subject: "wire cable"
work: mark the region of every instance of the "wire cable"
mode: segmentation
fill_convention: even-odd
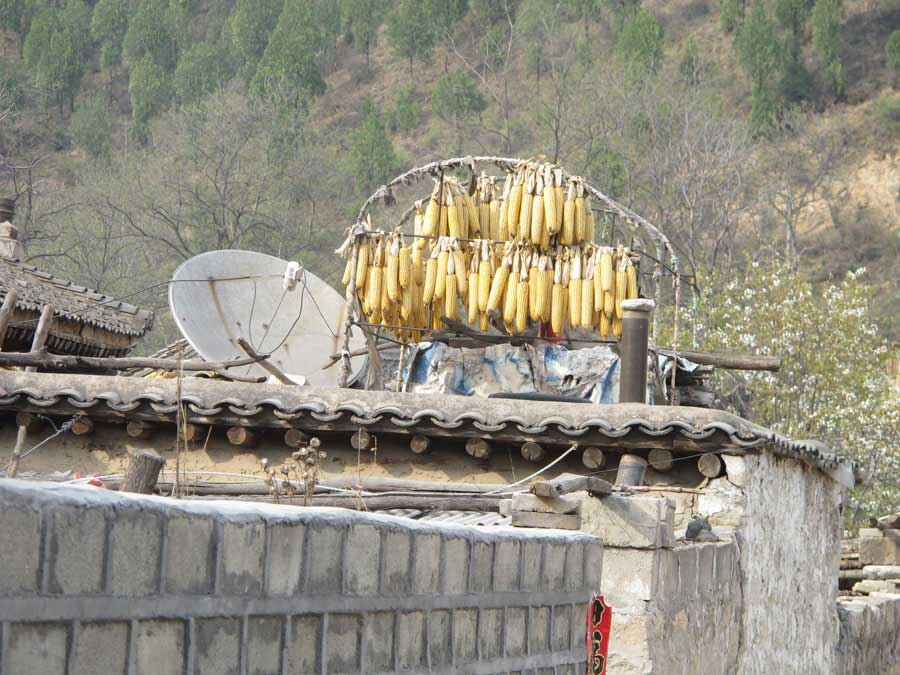
[[[80,415],[75,415],[65,422],[58,428],[56,428],[55,432],[26,451],[19,456],[20,461],[40,448],[51,440],[64,433],[69,431],[77,420]],[[10,466],[11,462],[0,469],[0,472],[7,472]]]

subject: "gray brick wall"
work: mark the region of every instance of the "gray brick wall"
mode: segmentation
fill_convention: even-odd
[[[598,539],[584,534],[505,528],[480,529],[423,523],[365,513],[233,503],[185,502],[56,485],[0,480],[0,530],[7,545],[0,547],[0,669],[3,675],[106,673],[251,674],[393,672],[475,673],[584,673],[583,625],[590,592],[599,588],[603,549]]]

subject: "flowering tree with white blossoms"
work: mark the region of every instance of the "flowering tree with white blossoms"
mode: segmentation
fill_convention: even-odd
[[[782,356],[782,368],[777,372],[716,371],[717,387],[724,402],[737,413],[794,438],[818,439],[835,452],[860,462],[869,480],[854,490],[847,514],[849,524],[858,524],[863,517],[900,510],[900,391],[887,366],[898,355],[879,331],[870,311],[871,288],[864,281],[864,269],[848,273],[841,282],[828,285],[815,284],[801,272],[752,264],[742,274],[720,272],[705,278],[704,294],[695,307],[683,310],[684,326],[692,326],[698,346],[711,350],[750,352]]]

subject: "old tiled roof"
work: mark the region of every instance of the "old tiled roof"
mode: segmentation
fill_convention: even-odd
[[[519,442],[539,437],[549,442],[628,448],[666,447],[679,452],[729,449],[738,450],[766,446],[779,454],[792,457],[832,473],[842,483],[852,482],[854,464],[827,451],[818,444],[791,440],[724,411],[699,408],[622,404],[606,405],[501,399],[479,399],[453,395],[381,392],[333,388],[293,387],[187,378],[182,382],[182,397],[190,422],[282,428],[291,426],[314,431],[356,430],[361,427],[377,432],[459,437],[486,437],[502,441]],[[60,414],[86,413],[97,419],[129,416],[155,420],[174,418],[177,407],[175,380],[0,371],[0,409],[28,409]]]
[[[117,300],[40,270],[29,264],[0,257],[0,294],[5,297],[7,289],[15,288],[17,292],[17,305],[20,309],[39,312],[45,304],[52,304],[56,316],[94,326],[110,332],[140,337],[152,327],[153,313]]]

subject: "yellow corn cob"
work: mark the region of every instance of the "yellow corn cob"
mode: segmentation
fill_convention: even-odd
[[[486,247],[483,247],[482,256],[479,264],[477,277],[478,281],[477,286],[477,298],[479,311],[486,312],[489,304],[491,289],[491,267],[489,258],[485,257]]]
[[[492,281],[486,311],[496,311],[500,309],[510,274],[508,259],[498,267]]]
[[[552,183],[553,177],[552,171],[548,168],[545,174],[545,179],[543,192],[544,224],[549,234],[556,234],[560,228],[560,224],[557,219],[556,196],[555,188]]]
[[[562,184],[562,173],[561,169],[556,169],[554,172],[555,183],[554,190],[554,198],[556,209],[556,218],[557,228],[561,229],[563,220],[563,216],[565,196],[565,190]]]
[[[446,280],[448,273],[448,267],[451,253],[447,250],[441,250],[437,258],[437,270],[434,293],[434,299],[441,299],[445,296]]]
[[[518,239],[527,239],[531,236],[530,226],[533,209],[534,195],[526,190],[522,194],[518,221],[517,236]]]
[[[531,242],[536,246],[540,246],[544,232],[544,217],[545,211],[543,197],[543,189],[539,194],[535,194],[533,198],[531,219],[530,228],[530,234]]]
[[[611,321],[611,329],[613,334],[616,339],[620,338],[622,333],[622,320],[619,316],[614,316]]]
[[[399,240],[395,239],[391,244],[388,252],[385,270],[385,291],[390,301],[395,303],[400,300],[399,269]]]
[[[348,255],[341,281],[341,285],[346,287],[350,282],[351,270],[353,261],[352,256]]]
[[[421,233],[427,236],[434,236],[438,234],[437,230],[440,218],[440,205],[437,200],[437,187],[428,201],[424,214]]]
[[[436,285],[438,266],[438,259],[434,257],[428,259],[425,268],[423,291],[423,303],[428,304],[433,301]]]
[[[414,202],[415,211],[413,220],[414,224],[414,234],[419,235],[423,234],[422,230],[424,222],[424,216],[422,208],[422,201],[421,200]]]
[[[612,249],[608,247],[604,247],[601,251],[599,263],[601,289],[605,292],[612,292],[614,288],[614,273]]]
[[[492,240],[497,241],[501,240],[500,227],[500,219],[501,205],[500,201],[496,199],[492,199],[489,203],[489,214],[490,232],[489,236]]]
[[[595,224],[593,212],[587,199],[585,201],[586,210],[585,221],[585,230],[586,228],[585,237],[586,241],[594,244],[595,236]]]
[[[581,327],[588,329],[592,328],[594,324],[593,278],[582,279],[581,308],[580,318]]]
[[[368,257],[369,249],[368,243],[364,242],[358,246],[356,275],[355,286],[358,291],[365,287],[367,280],[367,270],[369,263]]]
[[[412,275],[411,264],[412,255],[411,251],[411,247],[400,247],[398,255],[398,281],[401,288],[405,288],[410,285]]]
[[[574,205],[575,227],[574,233],[575,243],[580,243],[586,240],[585,200],[583,196],[576,196]]]
[[[565,288],[559,283],[553,285],[552,289],[551,308],[551,328],[556,335],[562,335],[565,325],[564,313],[565,307]]]
[[[468,215],[468,224],[467,233],[463,236],[470,237],[476,237],[480,234],[481,230],[480,213],[478,208],[472,198],[467,192],[463,192],[463,199]]]
[[[380,304],[382,312],[383,320],[386,323],[390,322],[384,319],[384,317],[390,317],[393,308],[396,307],[396,300],[392,300],[389,296],[387,278],[387,267],[381,268],[383,280],[381,287],[381,297]],[[399,300],[399,294],[396,299]]]
[[[411,275],[414,282],[420,285],[424,282],[424,259],[423,248],[413,245],[411,259]],[[421,242],[425,240],[417,240]]]
[[[621,320],[622,316],[622,311],[621,302],[626,299],[627,283],[627,274],[625,270],[624,255],[617,267],[615,278],[615,318]]]
[[[516,292],[515,329],[517,333],[524,333],[527,327],[529,296],[529,285],[527,281],[520,281],[517,287]]]
[[[603,291],[603,312],[609,319],[615,314],[615,291]]]
[[[490,327],[488,314],[482,313],[480,317],[479,329],[483,332],[487,331]]]
[[[628,260],[626,268],[626,276],[627,280],[626,297],[628,299],[636,299],[639,297],[639,293],[637,283],[637,271],[631,260],[626,258]]]
[[[520,281],[520,276],[518,272],[513,272],[508,275],[504,298],[503,316],[504,322],[508,325],[513,325],[516,317],[517,291],[518,285]]]
[[[459,319],[457,308],[457,274],[448,274],[445,278],[445,285],[446,291],[444,295],[444,316],[451,319]]]
[[[414,319],[413,303],[414,289],[412,285],[408,285],[402,288],[401,295],[400,317],[404,323],[409,323]]]
[[[579,327],[581,322],[581,299],[582,285],[580,279],[571,279],[568,286],[569,325],[573,327]]]
[[[467,307],[468,311],[467,318],[468,323],[473,324],[477,320],[479,312],[478,303],[478,272],[470,272],[468,276],[468,294]]]
[[[534,303],[534,319],[538,321],[544,321],[548,315],[549,311],[548,304],[548,281],[545,267],[546,263],[546,258],[544,257],[536,272],[535,292],[536,296]]]
[[[603,312],[599,312],[598,332],[602,338],[608,338],[610,330],[610,318]]]
[[[445,203],[440,210],[439,215],[439,228],[438,235],[442,237],[449,236],[448,215],[448,208]]]
[[[507,200],[507,227],[510,239],[514,239],[518,229],[519,217],[523,193],[524,169],[519,169],[510,188],[509,196]]]
[[[440,330],[443,326],[443,324],[440,317],[443,312],[440,311],[435,307],[432,313],[431,318],[431,326],[432,330]]]
[[[498,225],[498,235],[495,239],[495,241],[506,241],[510,239],[510,232],[507,213],[508,209],[508,200],[503,200],[500,204],[499,208]]]
[[[448,229],[449,236],[457,238],[464,237],[460,219],[459,209],[452,194],[447,190],[447,207]]]
[[[568,187],[566,198],[564,202],[563,219],[562,227],[559,236],[559,240],[561,244],[570,245],[574,243],[575,227],[575,205],[574,201],[575,189],[574,183],[570,180]]]
[[[371,273],[367,282],[370,286],[369,291],[369,303],[370,311],[375,312],[380,312],[381,306],[381,297],[383,293],[383,268],[373,266],[369,268]]]
[[[538,272],[536,264],[532,263],[528,269],[528,274],[527,278],[529,291],[528,296],[529,301],[528,308],[528,317],[534,321],[537,317],[535,310],[535,303],[537,296],[536,288]]]
[[[468,267],[465,261],[465,255],[460,249],[453,249],[452,254],[454,261],[455,273],[457,277],[457,287],[460,298],[465,298],[468,291],[468,279],[465,271]]]
[[[601,256],[599,254],[595,253],[596,264],[594,265],[592,278],[593,284],[593,290],[594,310],[597,312],[602,312],[603,306],[603,299],[602,278],[600,264],[599,260]]]

